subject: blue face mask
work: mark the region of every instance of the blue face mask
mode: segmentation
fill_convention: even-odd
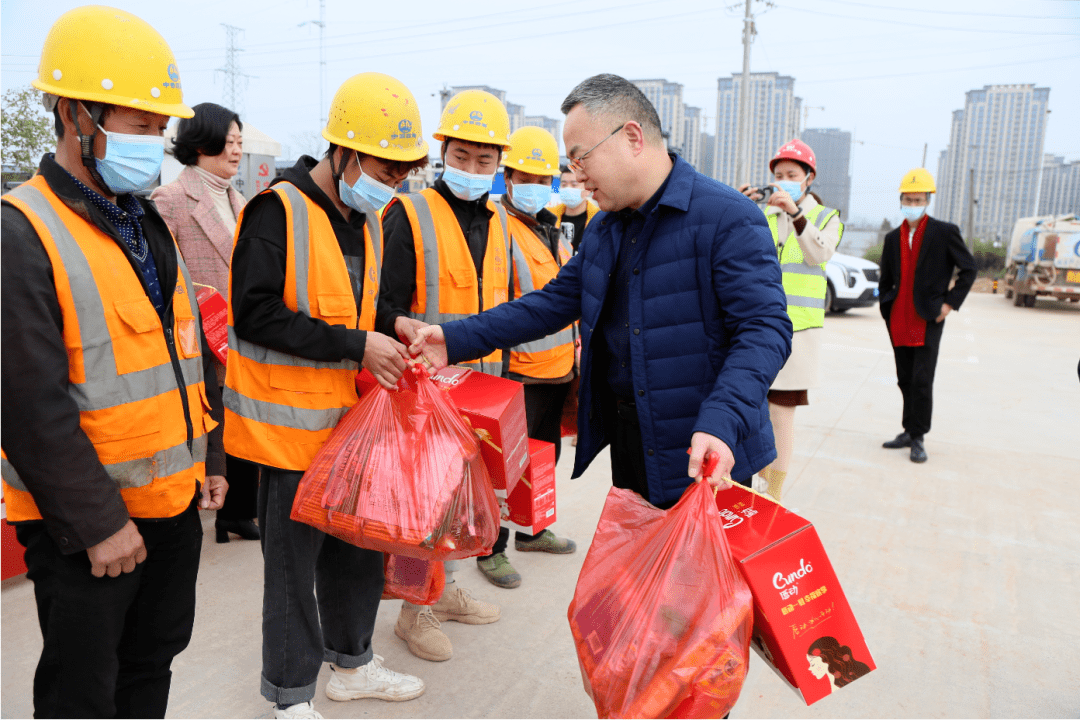
[[[163,137],[151,135],[134,135],[105,131],[99,124],[98,128],[106,137],[106,156],[95,161],[98,172],[110,191],[116,194],[136,192],[148,188],[160,174],[164,153],[165,141]]]
[[[568,208],[574,208],[581,204],[583,200],[583,189],[572,187],[560,187],[559,194],[560,201]]]
[[[343,175],[339,180],[339,197],[344,204],[355,210],[366,213],[381,208],[392,200],[395,194],[395,189],[377,181],[362,172],[354,184],[350,186],[345,182]]]
[[[444,181],[455,196],[462,200],[469,201],[477,200],[490,191],[494,177],[494,173],[490,175],[477,175],[458,170],[445,164],[442,176]]]
[[[789,194],[793,201],[797,203],[801,199],[803,192],[801,185],[801,182],[778,180],[775,182],[782,190]]]
[[[551,185],[533,184],[513,184],[511,198],[515,207],[530,215],[534,215],[546,206],[551,197]]]
[[[927,206],[901,206],[901,213],[908,222],[909,226],[912,226],[920,220],[926,212]]]

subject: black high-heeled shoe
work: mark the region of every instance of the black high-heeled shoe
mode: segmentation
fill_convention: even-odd
[[[251,540],[259,540],[261,536],[260,530],[253,520],[249,519],[245,520],[215,520],[216,543],[228,543],[230,540],[229,533],[235,534],[244,539]]]

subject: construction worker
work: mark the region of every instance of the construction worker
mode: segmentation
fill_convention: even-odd
[[[44,93],[44,105],[54,114],[57,152],[44,155],[34,178],[2,197],[2,343],[3,489],[8,521],[15,524],[35,593],[43,645],[33,684],[35,717],[164,717],[168,706],[172,660],[190,641],[195,613],[195,590],[203,531],[198,509],[220,509],[226,490],[220,428],[221,406],[209,348],[202,331],[192,280],[169,229],[152,204],[134,193],[147,190],[159,175],[164,149],[163,133],[170,117],[190,117],[173,53],[161,35],[139,17],[112,8],[89,6],[68,11],[55,22],[46,38],[34,86]]]
[[[548,208],[555,216],[556,222],[562,229],[564,236],[569,239],[573,254],[578,252],[585,229],[600,210],[599,206],[591,199],[591,193],[585,187],[568,165],[562,165],[558,197],[561,202]],[[580,380],[577,373],[568,392],[567,402],[564,409],[564,418],[577,418],[577,398]],[[575,370],[580,366],[580,337],[576,342],[577,348],[575,354]],[[578,438],[574,433],[570,444],[576,448]],[[576,420],[568,420],[572,425],[576,425]]]
[[[507,301],[509,290],[507,210],[488,199],[502,150],[509,148],[509,115],[496,96],[481,90],[465,90],[455,95],[445,106],[434,138],[442,143],[441,154],[444,170],[433,186],[413,195],[396,198],[384,211],[385,253],[377,322],[379,330],[411,343],[420,327],[471,315]],[[432,661],[446,661],[453,655],[451,641],[440,628],[440,621],[453,620],[469,624],[491,624],[500,618],[499,606],[475,599],[454,580],[460,561],[446,563],[446,591],[432,607],[420,606],[404,601],[395,629],[414,655]],[[480,372],[503,375],[504,354],[501,349],[467,365]],[[505,549],[507,531],[498,540]]]
[[[959,310],[977,276],[977,265],[957,226],[929,216],[927,210],[936,188],[933,177],[925,168],[915,168],[904,175],[899,188],[903,220],[900,226],[886,234],[881,258],[880,291],[880,310],[886,323],[894,353],[898,384],[903,397],[902,432],[882,446],[892,449],[909,448],[910,462],[922,463],[928,460],[923,437],[931,428],[933,387],[937,358],[946,318],[950,312]]]
[[[590,198],[591,193],[586,190],[583,183],[578,180],[569,166],[563,165],[561,169],[558,197],[560,202],[548,208],[555,216],[556,224],[562,226],[565,236],[569,238],[572,249],[575,254],[578,250],[585,228],[600,210],[599,206]],[[567,223],[574,229],[568,232],[566,228]]]
[[[572,255],[552,212],[545,207],[550,199],[553,177],[558,171],[558,143],[550,133],[540,127],[524,126],[510,135],[511,148],[504,155],[504,178],[507,191],[500,199],[509,217],[514,298],[541,288],[554,278]],[[528,437],[555,444],[556,464],[561,454],[561,424],[564,404],[574,376],[575,330],[572,324],[555,334],[540,340],[511,348],[509,358],[509,378],[524,383]],[[571,540],[558,537],[548,528],[534,535],[516,531],[515,550],[526,552],[574,553],[577,545]],[[512,568],[503,551],[502,558],[490,556],[479,561],[481,569],[503,565]]]
[[[777,449],[777,458],[757,474],[764,480],[764,489],[778,501],[790,466],[794,441],[794,413],[797,406],[808,405],[808,389],[817,385],[822,326],[824,322],[826,286],[825,264],[833,254],[842,237],[843,227],[838,210],[821,205],[810,189],[816,175],[816,161],[812,149],[800,140],[793,139],[780,147],[768,164],[776,182],[769,184],[774,191],[768,198],[765,213],[778,254],[787,301],[788,313],[793,325],[792,353],[771,386],[768,395],[769,411]],[[763,194],[759,189],[744,185],[739,189],[751,199],[760,200]]]
[[[383,585],[383,553],[361,549],[289,518],[301,477],[342,415],[358,401],[354,380],[359,365],[369,370],[382,385],[392,388],[407,366],[405,348],[397,341],[374,330],[383,241],[378,212],[413,169],[426,166],[428,147],[422,136],[419,110],[411,91],[396,79],[379,73],[363,73],[346,80],[335,93],[322,134],[331,146],[320,161],[306,155],[245,207],[239,220],[231,268],[228,320],[230,339],[225,388],[225,444],[229,454],[261,465],[258,509],[264,559],[262,695],[275,704],[275,717],[320,717],[312,704],[321,664],[330,661],[332,673],[325,695],[337,701],[367,698],[401,701],[421,696],[425,685],[418,678],[385,669],[370,644]]]

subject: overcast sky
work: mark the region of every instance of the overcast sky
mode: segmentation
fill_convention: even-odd
[[[774,71],[796,77],[796,94],[810,107],[808,127],[835,127],[854,132],[852,219],[897,219],[897,187],[903,173],[921,162],[924,143],[928,143],[927,166],[936,174],[938,153],[947,145],[952,111],[963,107],[965,92],[989,84],[1030,83],[1051,88],[1045,151],[1080,161],[1080,3],[1068,0],[936,0],[776,0],[767,3],[754,0],[757,36],[752,48],[751,69],[756,72]],[[634,78],[664,78],[684,85],[684,102],[704,108],[710,133],[715,131],[717,79],[742,70],[741,1],[578,0],[537,3],[479,0],[463,3],[427,0],[409,2],[325,0],[325,104],[342,80],[361,71],[381,71],[401,79],[421,103],[424,133],[430,141],[439,117],[438,90],[445,85],[484,84],[507,90],[507,100],[525,105],[527,113],[558,117],[561,100],[580,80],[603,71]],[[242,119],[280,141],[292,155],[309,146],[319,127],[319,27],[319,0],[198,0],[171,2],[116,0],[112,4],[140,16],[162,33],[177,55],[186,103],[222,102],[227,39],[222,23],[239,27],[240,67],[249,75],[239,109]],[[61,13],[85,3],[60,0],[2,0],[2,89],[28,84],[36,76],[37,60],[48,29]]]

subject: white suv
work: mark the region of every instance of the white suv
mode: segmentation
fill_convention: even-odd
[[[826,265],[827,284],[825,304],[826,311],[843,312],[855,307],[869,307],[878,302],[879,290],[878,285],[880,274],[879,266],[874,262],[861,258],[835,252]]]

